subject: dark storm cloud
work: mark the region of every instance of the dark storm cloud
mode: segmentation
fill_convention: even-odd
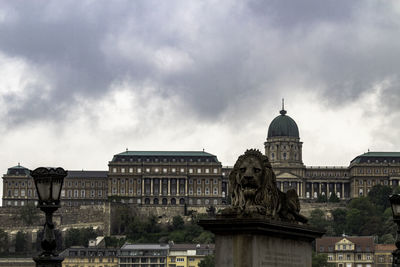
[[[51,2],[45,1],[9,1],[0,3],[9,14],[0,24],[0,52],[10,56],[21,57],[36,67],[47,80],[51,88],[48,99],[32,93],[19,105],[8,105],[8,115],[10,121],[22,122],[26,119],[62,119],[74,106],[76,97],[95,99],[103,96],[110,90],[113,83],[127,79],[139,84],[152,81],[164,96],[179,95],[200,119],[215,119],[226,111],[230,105],[237,105],[245,111],[246,100],[257,98],[256,105],[273,102],[280,95],[277,84],[288,81],[295,91],[298,84],[320,92],[335,103],[343,103],[356,98],[375,83],[380,82],[388,76],[395,75],[400,66],[399,39],[396,34],[396,15],[390,8],[375,4],[370,1],[258,1],[252,0],[245,4],[240,1],[213,3],[202,2],[197,4],[175,1],[83,1],[78,3],[74,1]],[[181,58],[183,63],[175,69],[167,64],[164,69],[155,63],[157,52],[171,50],[173,60]],[[8,95],[9,103],[13,103],[13,95]]]

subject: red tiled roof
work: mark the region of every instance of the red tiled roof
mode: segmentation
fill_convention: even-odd
[[[397,249],[395,245],[396,244],[375,244],[375,251],[378,252],[378,251],[381,252],[391,252]]]

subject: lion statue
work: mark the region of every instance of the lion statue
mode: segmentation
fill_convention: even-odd
[[[306,223],[307,219],[299,214],[300,209],[300,205],[296,191],[292,189],[285,194],[278,189],[276,185],[276,178],[268,159],[268,157],[263,155],[259,150],[254,149],[250,149],[238,158],[229,177],[229,184],[231,199],[231,203],[232,207],[223,211],[223,214],[229,214],[241,217],[261,217]]]

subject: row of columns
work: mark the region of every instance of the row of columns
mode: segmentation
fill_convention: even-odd
[[[324,192],[328,198],[334,192],[339,198],[344,199],[345,197],[345,183],[341,182],[329,183],[331,182],[302,182],[294,181],[290,182],[286,181],[278,181],[277,184],[278,188],[283,192],[285,192],[290,189],[295,189],[297,193],[300,198],[316,198]]]
[[[156,194],[154,186],[155,185],[154,180],[155,179],[149,178],[144,178],[142,181],[142,185],[141,189],[142,195],[149,195],[151,196],[156,195],[165,195],[163,191],[163,185],[165,185],[164,181],[167,179],[167,184],[166,182],[167,188],[167,196],[173,195],[182,196],[187,196],[188,194],[188,186],[187,179],[182,178],[182,179],[178,178],[162,178],[158,179],[158,193]],[[171,180],[173,179],[176,181],[175,184],[175,192],[171,192]],[[147,181],[150,180],[150,189],[149,194],[148,193],[148,191],[145,191],[147,188],[146,189]]]

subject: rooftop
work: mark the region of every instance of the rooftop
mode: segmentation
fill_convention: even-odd
[[[397,163],[400,159],[400,152],[368,152],[354,158],[351,162],[352,163],[359,163],[368,162],[368,160],[378,159],[382,160],[385,159],[388,161],[392,161],[396,159]]]
[[[167,244],[135,244],[125,243],[121,248],[121,250],[167,250],[169,249],[169,245]]]
[[[208,153],[204,151],[126,151],[115,155],[130,156],[174,156],[193,157],[210,156],[215,157],[215,155]]]

